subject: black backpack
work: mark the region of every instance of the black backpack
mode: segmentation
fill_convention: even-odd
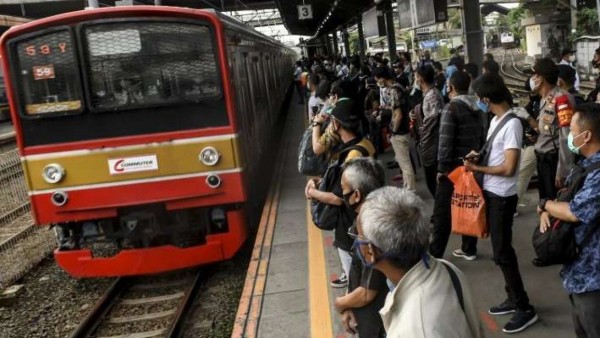
[[[335,193],[337,196],[341,196],[341,184],[342,166],[351,150],[357,150],[361,152],[362,156],[368,156],[369,154],[367,149],[360,145],[355,144],[344,148],[339,154],[338,160],[329,165],[319,186],[319,191]],[[311,211],[313,222],[317,227],[323,230],[334,230],[337,226],[341,218],[341,214],[342,210],[340,206],[332,205],[320,202],[316,200],[311,200]]]
[[[578,225],[576,224],[567,222],[551,217],[551,226],[546,232],[541,233],[538,225],[535,227],[532,238],[532,243],[538,259],[549,265],[552,264],[568,264],[576,260],[581,249],[586,246],[600,225],[600,220],[596,220],[585,232],[582,242],[578,246],[575,240],[574,228]],[[600,162],[595,162],[585,169],[578,165],[574,166],[567,188],[561,191],[558,196],[557,201],[562,202],[570,202],[582,187],[587,175],[599,169],[600,169]]]

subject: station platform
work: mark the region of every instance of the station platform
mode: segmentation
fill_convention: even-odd
[[[341,270],[337,252],[333,246],[333,232],[320,230],[313,225],[304,192],[306,178],[297,173],[297,151],[298,143],[304,130],[306,114],[293,98],[287,118],[279,159],[275,162],[281,166],[274,178],[274,190],[267,199],[267,203],[259,229],[232,337],[245,337],[278,338],[282,337],[303,338],[353,337],[343,332],[339,316],[333,307],[334,298],[343,294],[346,290],[330,288],[330,280],[335,279]],[[518,255],[520,267],[526,289],[540,319],[537,323],[517,335],[521,337],[557,337],[564,338],[575,337],[571,320],[569,300],[559,277],[560,266],[537,268],[530,261],[535,257],[531,244],[531,234],[537,223],[535,208],[537,200],[537,191],[530,190],[529,195],[530,204],[518,208],[519,215],[515,218],[513,243]],[[492,316],[487,313],[488,308],[505,300],[504,282],[500,270],[493,264],[490,240],[480,240],[478,248],[478,258],[474,262],[451,256],[451,251],[460,247],[460,236],[452,235],[446,251],[446,259],[455,264],[467,276],[480,321],[487,337],[503,337],[502,328],[511,316]],[[432,213],[433,200],[426,187],[421,169],[418,180],[418,194],[424,199],[428,214]],[[391,149],[379,158],[384,164],[394,158]],[[398,172],[387,170],[388,184],[393,184],[390,178]]]

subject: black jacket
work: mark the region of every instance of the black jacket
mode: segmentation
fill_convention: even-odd
[[[479,150],[484,143],[485,137],[483,130],[484,124],[485,114],[478,109],[475,103],[475,98],[467,95],[461,95],[451,100],[445,107],[442,113],[440,121],[440,129],[438,155],[438,172],[443,173],[450,172],[462,164],[461,158],[468,154],[472,150]]]

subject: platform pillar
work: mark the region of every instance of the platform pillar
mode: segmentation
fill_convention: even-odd
[[[333,48],[332,48],[330,39],[328,34],[326,35],[324,35],[323,38],[325,41],[326,52],[327,56],[331,56],[333,53]]]
[[[387,1],[384,5],[387,33],[388,44],[389,58],[390,62],[394,62],[397,57],[396,49],[395,30],[394,22],[393,17],[393,13],[391,1]]]
[[[337,35],[337,31],[334,31],[333,34],[333,49],[334,47],[333,53],[333,57],[336,58],[337,58],[339,52],[338,39]]]
[[[479,1],[469,0],[462,0],[464,29],[466,36],[466,45],[468,62],[477,64],[480,69],[483,61],[483,32],[481,24],[481,17]]]
[[[345,55],[346,57],[350,57],[351,53],[350,49],[349,36],[347,29],[348,28],[344,28],[342,31],[343,43],[344,43]]]
[[[357,24],[359,49],[359,54],[361,58],[361,60],[364,60],[366,55],[365,54],[366,50],[364,34],[362,22],[362,16],[358,16],[357,20]]]

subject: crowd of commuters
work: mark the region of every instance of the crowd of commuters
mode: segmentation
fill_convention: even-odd
[[[486,54],[480,71],[475,64],[465,63],[460,52],[453,55],[446,69],[426,51],[414,63],[409,54],[399,55],[391,62],[380,54],[337,59],[319,56],[297,62],[294,75],[302,103],[307,96],[307,118],[312,129],[312,151],[330,163],[326,176],[337,166],[341,173],[332,188],[324,192],[321,177],[310,178],[305,189],[306,198],[339,210],[334,231],[334,243],[338,250],[342,271],[331,283],[332,287],[347,288],[347,293],[335,299],[335,307],[347,332],[367,337],[482,337],[483,331],[475,311],[467,277],[451,263],[443,260],[452,227],[451,206],[454,186],[448,175],[462,165],[480,177],[494,261],[505,284],[506,300],[488,309],[490,315],[512,314],[503,331],[507,333],[521,332],[539,320],[525,289],[519,266],[519,252],[512,246],[512,227],[518,204],[527,205],[525,193],[532,177],[537,170],[539,197],[538,210],[540,231],[546,232],[554,219],[575,224],[575,241],[581,245],[578,258],[563,267],[561,276],[571,303],[577,337],[600,337],[600,276],[600,234],[596,226],[600,221],[600,199],[595,198],[594,187],[600,183],[600,173],[592,171],[570,201],[557,200],[560,190],[572,184],[572,167],[588,168],[600,160],[600,103],[588,103],[577,93],[578,77],[572,66],[572,51],[564,50],[561,65],[548,58],[537,60],[526,86],[530,92],[530,102],[523,109],[514,105],[512,95],[499,74],[500,67],[491,54]],[[416,192],[417,170],[423,170],[426,186],[434,201],[432,217],[426,217],[422,200]],[[450,254],[470,261],[477,259],[477,237],[462,236],[462,246]],[[383,165],[376,158],[390,145],[396,159]],[[397,171],[390,183],[385,181],[384,166]],[[547,266],[550,262],[537,258],[532,261],[537,266]],[[587,101],[598,102],[597,91],[591,93]],[[595,58],[600,68],[600,48]]]

